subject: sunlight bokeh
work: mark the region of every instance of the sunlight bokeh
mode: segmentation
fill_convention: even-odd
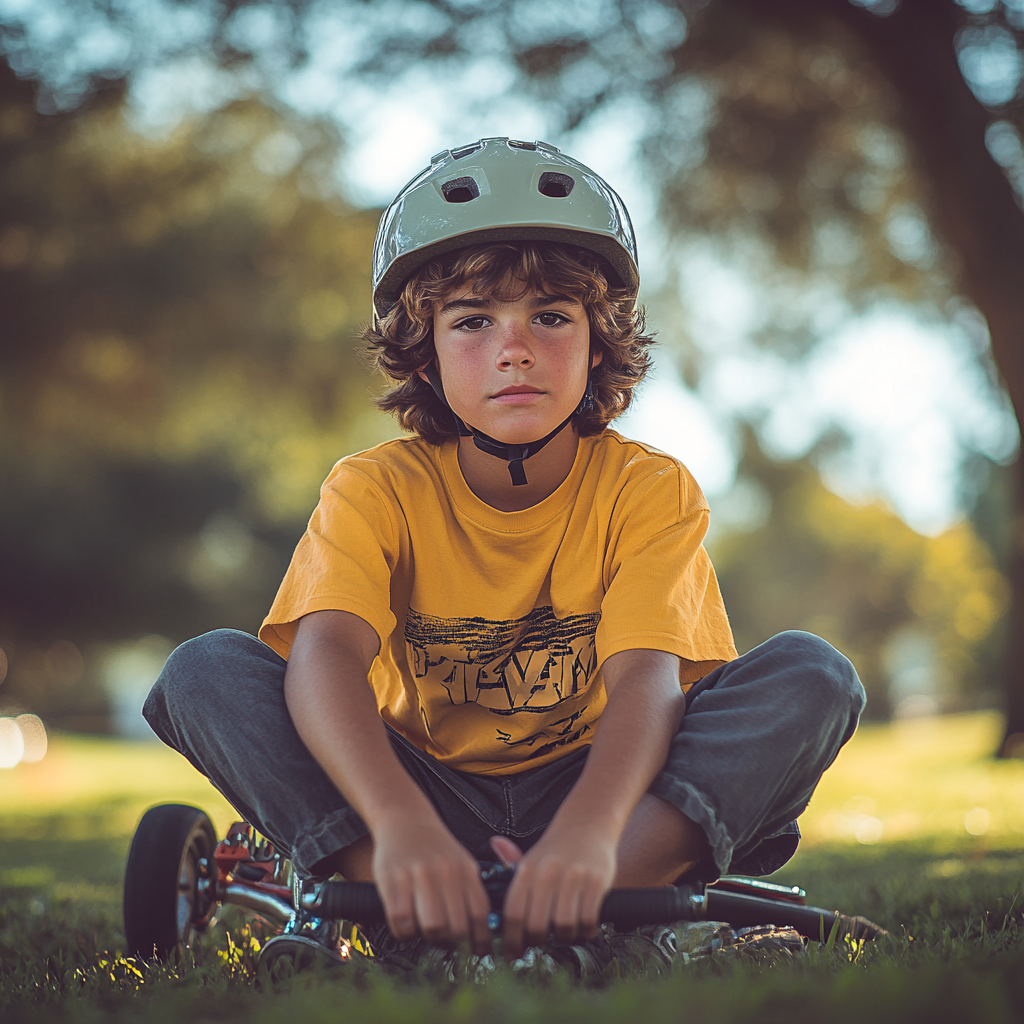
[[[12,769],[21,764],[33,764],[43,760],[46,755],[48,747],[48,739],[45,727],[40,718],[33,714],[25,713],[12,717],[0,717],[0,769]]]

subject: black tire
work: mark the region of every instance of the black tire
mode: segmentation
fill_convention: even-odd
[[[205,918],[210,906],[210,898],[199,884],[206,871],[211,878],[215,868],[212,857],[217,841],[211,820],[202,810],[188,805],[164,804],[149,809],[142,818],[132,841],[126,866],[123,905],[128,954],[147,959],[167,959],[173,952],[190,946],[195,938],[198,922]]]

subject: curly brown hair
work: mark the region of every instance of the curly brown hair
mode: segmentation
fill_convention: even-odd
[[[592,350],[602,352],[603,359],[591,372],[595,408],[578,414],[575,426],[582,437],[598,433],[630,406],[633,391],[650,369],[652,336],[645,334],[644,309],[635,306],[631,292],[609,282],[610,270],[600,256],[590,250],[558,242],[529,241],[496,243],[467,247],[438,257],[419,268],[406,283],[398,301],[381,320],[364,328],[363,336],[375,366],[397,384],[376,400],[378,408],[394,414],[403,428],[436,445],[459,434],[453,414],[416,371],[435,360],[433,325],[434,310],[455,290],[468,284],[476,294],[512,302],[529,291],[563,294],[582,303],[589,320]]]

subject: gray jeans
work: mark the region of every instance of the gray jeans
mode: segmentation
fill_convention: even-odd
[[[706,832],[714,863],[704,866],[704,880],[725,872],[771,874],[793,855],[800,839],[796,819],[806,806],[820,777],[855,730],[864,702],[864,690],[851,663],[823,640],[806,632],[782,633],[703,678],[687,693],[687,710],[663,768],[648,790],[676,807]],[[145,704],[144,715],[158,736],[204,773],[252,826],[289,854],[301,873],[318,874],[317,866],[369,832],[365,824],[303,745],[286,708],[283,686],[286,662],[254,637],[235,630],[218,630],[183,644],[172,653]],[[583,770],[589,748],[579,749],[552,763],[509,776],[481,776],[450,769],[390,731],[392,746],[406,770],[431,801],[450,830],[478,860],[493,860],[488,843],[494,834],[509,836],[526,850],[540,837]]]

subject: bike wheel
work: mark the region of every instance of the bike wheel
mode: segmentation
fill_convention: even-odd
[[[126,866],[123,903],[125,933],[129,955],[166,960],[173,952],[190,946],[209,910],[211,899],[202,881],[215,871],[212,856],[217,842],[212,822],[202,810],[188,805],[166,804],[150,808],[143,816],[133,838]]]

